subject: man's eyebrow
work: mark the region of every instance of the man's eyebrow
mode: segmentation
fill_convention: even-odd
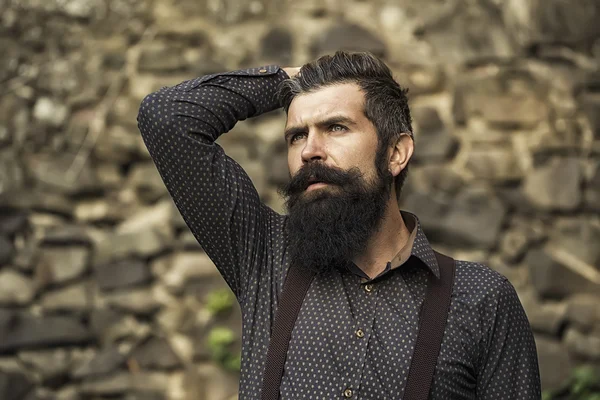
[[[336,124],[357,125],[351,118],[343,115],[338,115],[329,117],[324,120],[320,121],[315,124],[319,127],[327,127]],[[284,138],[286,141],[295,134],[299,133],[303,133],[308,130],[308,126],[304,125],[302,126],[293,126],[286,129],[284,133]]]

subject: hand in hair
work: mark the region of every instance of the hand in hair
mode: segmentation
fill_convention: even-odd
[[[297,75],[300,70],[300,67],[286,67],[282,69],[287,73],[290,78],[292,78]]]

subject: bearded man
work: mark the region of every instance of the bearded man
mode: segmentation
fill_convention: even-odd
[[[406,91],[395,81],[387,65],[369,53],[336,52],[297,68],[282,68],[275,65],[204,76],[162,89],[144,98],[137,121],[145,143],[184,220],[237,297],[243,316],[242,360],[239,393],[241,399],[260,399],[270,337],[284,282],[291,265],[306,273],[316,273],[307,291],[293,328],[278,393],[281,399],[332,399],[337,398],[402,399],[419,329],[419,317],[429,279],[440,278],[440,265],[415,215],[399,209],[398,200],[414,148],[412,126]],[[436,399],[540,399],[540,384],[535,343],[528,321],[512,285],[504,277],[481,264],[456,260],[448,315],[428,397]],[[247,173],[214,141],[238,122],[283,106],[287,114],[285,132],[290,182],[278,190],[286,200],[287,215],[281,215],[262,203]]]

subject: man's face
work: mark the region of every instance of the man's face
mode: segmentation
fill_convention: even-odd
[[[279,191],[285,198],[289,216],[286,226],[292,260],[302,267],[325,271],[351,260],[365,249],[369,239],[376,231],[383,220],[389,201],[393,177],[387,168],[385,160],[375,160],[378,141],[375,127],[364,115],[364,95],[354,83],[329,87],[295,98],[289,107],[286,134],[291,181]]]
[[[378,143],[376,129],[364,114],[364,94],[356,83],[346,83],[327,87],[314,92],[297,96],[289,106],[286,128],[286,141],[288,145],[288,164],[291,178],[294,178],[303,167],[310,169],[310,164],[320,163],[329,170],[347,171],[354,167],[363,174],[364,181],[372,181],[376,176],[374,159]],[[325,182],[325,184],[316,184],[305,188],[304,197],[316,196],[313,192],[325,192],[336,193],[336,182]],[[327,177],[315,177],[319,180]]]

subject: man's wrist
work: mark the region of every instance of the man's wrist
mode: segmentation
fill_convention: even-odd
[[[281,69],[287,74],[289,78],[293,78],[294,77],[299,73],[300,69],[300,67],[285,67]]]

